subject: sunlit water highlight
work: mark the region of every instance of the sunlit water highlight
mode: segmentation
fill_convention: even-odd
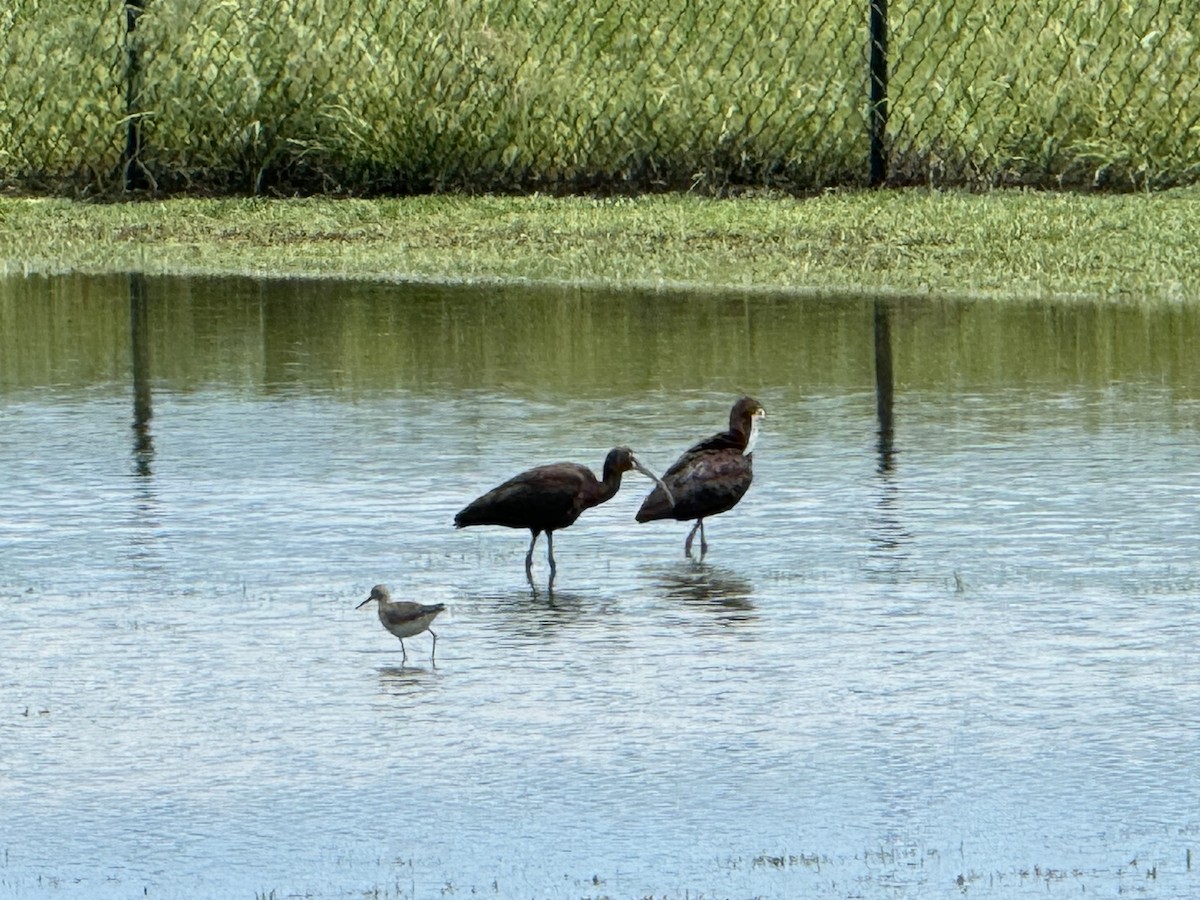
[[[997,314],[972,304],[897,304],[890,312],[896,365],[892,452],[880,451],[871,303],[474,293],[423,289],[150,281],[149,371],[133,373],[125,282],[48,282],[5,287],[0,425],[0,593],[5,625],[0,677],[0,895],[17,897],[246,896],[753,897],[1196,896],[1200,821],[1200,456],[1198,449],[1200,326],[1180,310],[1031,307]],[[684,524],[632,522],[650,482],[631,472],[618,496],[557,537],[558,580],[547,590],[544,544],[535,552],[535,589],[524,581],[525,532],[452,528],[453,514],[471,498],[527,465],[569,458],[598,468],[611,445],[629,444],[659,472],[689,443],[721,429],[737,394],[751,392],[768,408],[752,491],[735,511],[710,521],[705,562],[683,559]],[[408,639],[409,664],[362,599],[381,580],[399,597],[446,604],[434,668],[428,635]]]

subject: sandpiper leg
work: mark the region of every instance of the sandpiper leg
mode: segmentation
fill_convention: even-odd
[[[433,638],[433,644],[431,654],[431,663],[435,662],[437,635],[430,628],[429,631]]]
[[[407,661],[407,654],[405,646],[402,637],[400,641],[402,649],[402,661]]]
[[[552,532],[547,531],[548,557],[551,576],[552,578],[556,571],[556,565],[553,554]]]
[[[696,524],[689,533],[685,541],[685,555],[690,559],[692,555],[692,550],[693,540],[697,531],[702,527],[702,520],[697,520]],[[702,549],[703,547],[703,537],[702,539]]]
[[[703,524],[703,519],[699,519],[698,523],[700,530],[701,553],[700,558],[703,559],[707,552],[708,546],[706,542]]]

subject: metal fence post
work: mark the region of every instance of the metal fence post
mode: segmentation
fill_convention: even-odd
[[[126,145],[122,161],[123,186],[126,191],[146,188],[148,184],[145,171],[140,161],[141,145],[140,110],[141,59],[135,35],[138,20],[145,7],[145,0],[126,0],[126,96],[125,113],[127,126]]]
[[[887,94],[888,80],[888,37],[887,0],[869,0],[870,6],[869,24],[870,34],[870,46],[869,59],[870,77],[869,100],[870,105],[869,118],[870,143],[869,182],[872,187],[882,185],[887,179],[887,152],[885,144],[888,114]]]

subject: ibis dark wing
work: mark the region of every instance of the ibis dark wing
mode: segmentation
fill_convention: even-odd
[[[512,478],[472,502],[456,516],[455,523],[460,527],[471,525],[495,525],[543,530],[562,528],[572,523],[582,510],[579,501],[587,485],[596,481],[594,474],[586,467],[576,463],[557,463],[531,469]]]
[[[690,455],[708,451],[727,450],[735,451],[739,453],[745,449],[746,443],[745,435],[732,431],[727,431],[718,433],[691,447],[680,457],[668,472],[684,464]]]
[[[736,505],[749,488],[753,478],[751,457],[742,454],[740,449],[728,447],[709,447],[711,439],[686,452],[662,477],[675,501],[672,506],[661,487],[656,487],[644,501],[636,517],[641,522],[664,518],[687,520],[713,515],[726,511]]]

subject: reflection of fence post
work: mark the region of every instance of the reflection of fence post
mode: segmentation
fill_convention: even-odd
[[[150,423],[152,416],[151,368],[149,310],[144,277],[140,272],[129,275],[130,319],[130,329],[132,360],[134,455],[137,475],[145,477],[151,475],[154,451]]]
[[[124,190],[142,189],[148,186],[145,171],[140,161],[141,145],[140,110],[141,60],[135,35],[138,20],[145,8],[145,0],[126,0],[126,96],[125,113],[127,124],[126,145],[122,162]]]
[[[871,186],[881,186],[887,179],[887,153],[885,143],[888,114],[887,90],[888,86],[888,29],[887,0],[869,0],[870,6],[869,26],[870,30],[870,45],[869,60],[870,76],[869,101],[870,163],[869,182]]]
[[[890,327],[890,304],[885,300],[876,300],[874,307],[874,352],[877,401],[879,472],[888,472],[892,470],[894,461],[894,380],[892,346]]]

